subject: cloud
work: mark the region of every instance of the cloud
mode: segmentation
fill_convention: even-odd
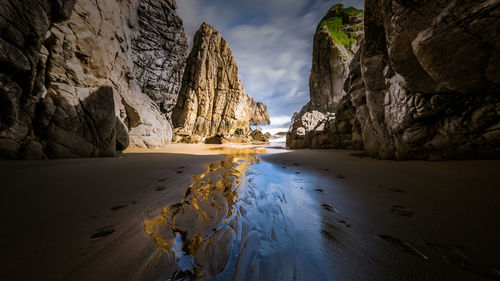
[[[291,122],[291,118],[289,116],[285,115],[283,115],[279,116],[271,117],[271,125],[274,127],[287,127],[289,126]]]
[[[288,117],[288,122],[294,112],[299,110],[309,99],[308,80],[311,68],[313,37],[317,24],[332,5],[340,2],[346,6],[363,7],[364,0],[340,1],[312,0],[242,0],[238,1],[216,0],[179,0],[178,5],[178,14],[183,20],[191,44],[194,34],[202,22],[207,22],[216,28],[228,42],[237,62],[241,79],[248,93],[253,96],[256,100],[264,102],[268,107],[271,117],[277,118]]]

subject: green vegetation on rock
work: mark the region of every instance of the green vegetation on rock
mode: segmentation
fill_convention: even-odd
[[[322,20],[318,27],[318,31],[326,25],[330,34],[330,35],[335,42],[342,45],[346,48],[349,48],[351,45],[356,43],[356,39],[354,38],[354,34],[364,25],[360,24],[352,26],[346,26],[346,23],[344,22],[345,18],[351,17],[359,15],[364,18],[364,11],[352,7],[346,8],[340,6],[336,9],[336,13],[332,16],[328,18]]]

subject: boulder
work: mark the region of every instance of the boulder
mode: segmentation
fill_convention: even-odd
[[[250,135],[251,138],[253,142],[258,142],[267,143],[269,142],[269,138],[263,133],[259,130],[254,130]]]
[[[129,146],[130,142],[130,140],[127,126],[124,124],[122,120],[117,117],[116,118],[115,128],[116,134],[116,150],[119,151],[123,151]]]

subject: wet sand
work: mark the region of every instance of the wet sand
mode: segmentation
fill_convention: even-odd
[[[324,150],[300,150],[285,154],[264,155],[261,159],[282,166],[284,170],[296,171],[306,175],[308,179],[315,179],[306,184],[307,188],[315,194],[316,203],[323,208],[320,229],[313,230],[322,232],[324,244],[333,273],[332,280],[500,280],[499,238],[500,222],[500,161],[454,161],[438,162],[408,161],[402,162],[374,160],[364,157],[360,152]]]
[[[399,162],[372,160],[348,151],[312,150],[287,151],[276,149],[266,151],[261,147],[188,145],[174,145],[160,151],[131,150],[120,158],[65,160],[41,162],[0,161],[2,224],[0,237],[4,270],[0,271],[0,280],[188,280],[197,279],[220,280],[500,280],[498,255],[500,222],[500,161],[426,162],[417,161]]]
[[[201,173],[208,163],[222,159],[216,155],[202,155],[144,153],[124,155],[120,158],[60,160],[22,162],[18,161],[0,161],[1,192],[0,197],[1,230],[0,234],[2,269],[0,273],[0,280],[139,280],[140,271],[155,248],[153,241],[144,231],[144,218],[159,214],[163,207],[182,198],[192,176]]]

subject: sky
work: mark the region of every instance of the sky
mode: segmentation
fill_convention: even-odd
[[[272,131],[279,131],[288,126],[293,113],[300,110],[309,100],[308,82],[312,61],[313,38],[317,25],[333,4],[342,3],[346,7],[363,8],[364,0],[336,0],[332,1],[324,0],[177,0],[178,9],[177,13],[182,18],[189,41],[190,47],[195,33],[203,22],[207,23],[215,27],[227,41],[232,51],[239,69],[239,75],[248,94],[267,105],[271,118]]]

